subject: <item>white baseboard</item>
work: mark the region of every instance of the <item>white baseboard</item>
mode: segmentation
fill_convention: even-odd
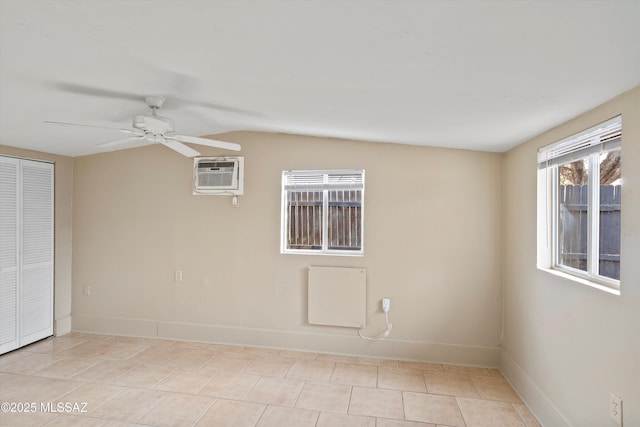
[[[73,329],[74,331],[128,336],[158,338],[157,330],[157,322],[152,320],[109,317],[102,317],[74,315]]]
[[[318,333],[316,328],[312,331],[306,332],[188,323],[125,318],[101,317],[74,315],[73,331],[193,341],[274,348],[291,350],[404,360],[409,360],[472,366],[497,367],[500,360],[500,346],[477,346],[457,345],[401,340],[389,338],[385,341],[371,342],[360,339],[354,329],[353,335]]]
[[[543,426],[566,427],[573,427],[571,423],[564,417],[558,409],[537,385],[529,375],[516,363],[508,352],[502,350],[500,360],[500,368],[505,377],[527,405],[530,410]]]
[[[54,336],[61,336],[70,333],[72,329],[72,321],[71,316],[66,316],[62,318],[54,320]]]

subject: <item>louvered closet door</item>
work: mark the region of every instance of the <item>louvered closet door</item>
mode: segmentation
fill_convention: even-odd
[[[53,164],[0,157],[0,340],[0,354],[49,336],[53,334]]]
[[[53,334],[53,165],[48,163],[21,160],[21,231],[20,284],[20,347]]]
[[[18,208],[19,203],[18,196],[18,181],[19,159],[0,157],[0,354],[4,353],[19,347],[18,322],[18,220],[19,213]]]

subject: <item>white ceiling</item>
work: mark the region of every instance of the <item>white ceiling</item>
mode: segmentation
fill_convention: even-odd
[[[330,1],[63,0],[0,0],[0,144],[74,156],[98,152],[97,144],[122,137],[118,131],[43,124],[47,120],[130,128],[131,116],[148,112],[142,100],[80,94],[87,90],[109,94],[163,95],[169,97],[161,113],[173,119],[179,133],[196,136],[239,130],[254,130],[502,152],[635,86],[640,82],[640,0],[568,1],[406,1]],[[177,102],[171,96],[223,107]]]

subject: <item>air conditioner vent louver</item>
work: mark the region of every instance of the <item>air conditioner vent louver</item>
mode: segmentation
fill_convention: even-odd
[[[236,173],[235,162],[200,162],[198,165],[198,187],[229,187],[233,185],[234,171]]]
[[[243,157],[226,157],[222,158],[194,158],[194,194],[233,195],[239,195],[243,194]]]

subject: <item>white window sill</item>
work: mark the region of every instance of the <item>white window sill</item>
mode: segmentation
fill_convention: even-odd
[[[538,267],[539,270],[546,272],[558,277],[576,282],[614,295],[620,296],[620,290],[611,287],[606,285],[583,278],[570,274],[560,270],[555,269]]]
[[[364,253],[360,251],[356,252],[350,251],[334,251],[330,252],[328,251],[322,252],[324,251],[296,250],[281,250],[281,254],[288,255],[307,255],[330,256],[364,257]]]

